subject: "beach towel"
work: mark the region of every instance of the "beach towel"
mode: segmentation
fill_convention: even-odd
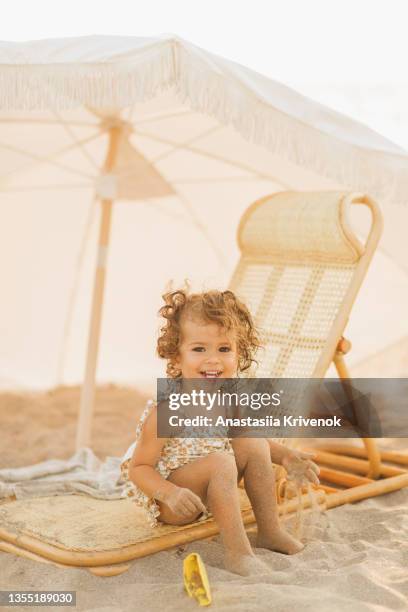
[[[125,489],[120,472],[121,457],[107,457],[103,462],[88,448],[83,448],[68,459],[52,459],[30,466],[0,470],[0,499],[8,498],[14,496],[18,499],[45,497],[58,495],[85,494],[97,499],[108,500],[119,499],[125,497]]]

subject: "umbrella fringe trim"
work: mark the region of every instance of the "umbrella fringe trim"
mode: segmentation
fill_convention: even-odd
[[[180,99],[194,110],[205,113],[215,118],[222,124],[232,126],[247,140],[261,146],[295,164],[303,166],[339,184],[331,188],[346,188],[370,193],[381,200],[406,205],[406,194],[408,190],[408,169],[406,159],[402,156],[369,150],[342,141],[272,107],[236,80],[208,69],[203,62],[198,68],[196,58],[192,67],[190,56],[183,50],[180,60],[177,88]],[[384,157],[386,155],[392,158],[393,167],[387,167]],[[296,189],[300,185],[292,185]]]
[[[85,105],[89,107],[118,109],[148,100],[175,84],[175,63],[171,45],[167,44],[154,53],[146,53],[137,61],[127,61],[110,62],[95,64],[89,63],[80,65],[68,64],[23,64],[15,66],[9,64],[0,67],[0,108],[3,112],[45,110],[65,111]]]
[[[98,108],[121,108],[149,100],[170,88],[174,87],[180,102],[189,106],[193,110],[210,115],[222,124],[233,127],[247,140],[285,158],[296,165],[304,166],[322,176],[339,183],[338,187],[368,192],[383,201],[405,204],[408,191],[407,162],[403,155],[373,151],[347,143],[274,108],[227,72],[219,69],[203,54],[193,54],[176,40],[166,41],[158,48],[147,49],[141,58],[101,64],[71,65],[4,65],[0,71],[0,107],[7,111],[40,109],[68,110],[83,105]]]

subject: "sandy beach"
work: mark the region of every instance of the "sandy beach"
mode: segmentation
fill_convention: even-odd
[[[113,578],[97,578],[85,570],[60,568],[23,559],[7,553],[0,553],[0,590],[76,590],[78,610],[110,611],[143,609],[148,610],[197,610],[197,604],[184,593],[182,581],[182,560],[190,551],[200,553],[207,567],[213,595],[212,608],[216,610],[265,610],[288,611],[296,608],[306,611],[344,610],[352,611],[408,610],[408,489],[384,496],[330,510],[309,535],[305,549],[300,554],[290,557],[264,550],[257,551],[270,569],[270,574],[247,578],[236,576],[222,569],[222,549],[218,538],[193,543],[132,562],[129,572]],[[0,453],[0,468],[28,465],[51,458],[66,458],[73,454],[79,389],[66,387],[40,394],[0,394],[0,423],[2,438]],[[109,386],[98,389],[93,442],[94,451],[101,458],[121,455],[132,440],[135,424],[147,397],[135,390]],[[406,450],[406,441],[388,441],[388,446]]]

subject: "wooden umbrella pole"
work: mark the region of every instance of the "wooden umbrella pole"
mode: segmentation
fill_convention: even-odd
[[[351,343],[342,337],[338,344],[334,359],[334,363],[338,374],[343,384],[346,393],[353,403],[353,399],[349,385],[350,377],[348,369],[343,356],[351,349]],[[366,450],[369,463],[369,468],[367,474],[366,474],[368,478],[376,479],[380,476],[381,460],[381,456],[376,443],[375,439],[369,438],[363,438],[363,442]]]
[[[76,443],[77,450],[90,445],[91,433],[91,426],[94,404],[96,368],[97,364],[105,282],[107,256],[109,244],[113,199],[101,199],[101,216],[97,259],[95,272],[91,314],[85,374],[84,382],[81,391],[79,418]],[[105,174],[110,172],[114,167],[122,128],[114,126],[109,129],[109,146],[103,170]]]

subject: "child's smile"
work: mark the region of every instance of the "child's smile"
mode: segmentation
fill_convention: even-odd
[[[234,378],[237,372],[238,358],[236,338],[234,333],[227,333],[225,329],[214,323],[185,319],[181,324],[181,339],[176,366],[180,368],[183,378],[204,378],[208,379],[225,378]]]

